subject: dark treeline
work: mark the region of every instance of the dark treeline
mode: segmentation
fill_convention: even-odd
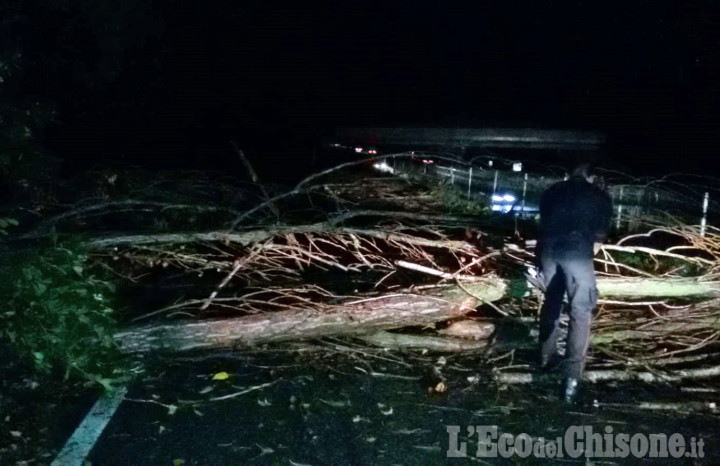
[[[705,169],[720,143],[714,129],[718,120],[720,63],[717,53],[719,9],[713,2],[656,2],[650,7],[624,5],[508,4],[451,8],[430,2],[267,2],[61,1],[14,0],[2,6],[2,63],[15,63],[14,84],[3,83],[4,102],[37,102],[53,114],[37,135],[48,154],[60,157],[69,173],[107,160],[155,167],[229,168],[240,166],[227,141],[234,139],[254,158],[260,169],[292,172],[308,164],[319,132],[337,125],[417,125],[472,126],[513,124],[600,130],[610,135],[609,156],[640,172]]]

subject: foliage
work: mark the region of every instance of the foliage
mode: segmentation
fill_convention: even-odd
[[[157,42],[156,38],[163,30],[162,22],[151,5],[139,0],[120,2],[105,0],[86,2],[63,0],[49,2],[34,0],[13,0],[0,4],[0,23],[3,39],[0,43],[0,177],[20,183],[25,188],[54,177],[59,162],[41,147],[45,131],[53,124],[62,126],[90,115],[105,115],[121,112],[134,112],[157,90],[148,84],[157,80],[132,71],[133,66],[151,66],[155,71],[149,75],[156,76],[160,73],[156,65],[146,63],[142,58],[148,48]]]
[[[64,374],[65,378],[81,379],[110,388],[113,381],[123,374],[118,368],[118,354],[113,338],[115,319],[112,307],[115,290],[113,283],[104,279],[89,267],[88,255],[80,246],[64,245],[13,255],[0,270],[0,299],[4,303],[0,315],[0,338],[14,347],[16,353],[32,361],[37,371],[47,374]]]
[[[8,235],[7,234],[7,228],[9,227],[18,226],[18,223],[19,224],[17,220],[13,218],[4,217],[0,217],[0,236]]]
[[[617,252],[613,251],[612,256],[614,261],[652,274],[661,275],[670,272],[682,277],[694,277],[702,275],[705,271],[701,265],[676,258],[624,252]]]
[[[452,185],[442,184],[438,184],[431,190],[431,195],[440,202],[446,212],[453,214],[486,215],[489,213],[489,209],[481,204],[473,200],[468,200],[465,194],[461,192]]]

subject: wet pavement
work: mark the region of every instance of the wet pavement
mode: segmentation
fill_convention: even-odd
[[[564,437],[569,427],[576,426],[609,435],[681,434],[690,449],[693,436],[696,455],[700,438],[705,458],[636,458],[630,453],[628,458],[589,458],[590,462],[609,464],[716,464],[720,457],[720,418],[713,408],[717,395],[710,382],[689,394],[678,387],[609,384],[586,387],[580,404],[571,407],[558,402],[558,385],[552,381],[534,385],[498,386],[493,379],[493,368],[509,366],[502,370],[531,370],[528,354],[518,353],[490,364],[482,354],[445,357],[377,351],[345,344],[339,349],[328,343],[311,351],[246,353],[150,364],[145,379],[136,381],[89,457],[93,464],[384,464],[438,464],[495,463],[586,464],[585,453],[565,444],[562,458],[538,458],[532,452],[527,460],[516,454],[509,458],[477,458],[478,432],[484,426],[496,426],[499,434],[528,434],[532,441]],[[451,441],[466,445],[467,458],[448,458],[448,450],[454,451]],[[692,401],[695,412],[672,412],[673,406],[683,409]],[[438,392],[438,372],[447,390]],[[227,380],[212,380],[214,375],[227,372]],[[642,403],[655,403],[655,409],[641,409]],[[451,426],[459,426],[454,441]]]

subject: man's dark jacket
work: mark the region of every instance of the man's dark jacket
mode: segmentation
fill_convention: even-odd
[[[541,222],[538,248],[544,253],[556,256],[563,256],[568,254],[592,257],[592,247],[594,242],[600,242],[604,241],[612,213],[611,199],[605,191],[588,182],[582,177],[573,177],[565,181],[553,185],[543,194],[540,205]]]

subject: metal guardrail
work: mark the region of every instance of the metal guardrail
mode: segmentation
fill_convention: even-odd
[[[399,158],[388,161],[396,174],[409,174],[444,181],[455,187],[466,195],[467,199],[488,203],[493,210],[507,212],[511,210],[522,215],[537,213],[542,192],[553,184],[564,179],[560,177],[542,175],[530,172],[519,172],[464,165],[453,166],[447,162],[422,163],[416,159]],[[691,189],[670,189],[661,182],[640,184],[615,184],[607,188],[614,205],[613,225],[616,229],[631,232],[637,231],[647,224],[667,224],[674,220],[692,224],[700,224],[704,234],[709,219],[720,219],[720,206],[712,202],[709,191],[699,193]],[[505,203],[499,202],[498,196],[513,196],[512,202],[504,198]],[[426,156],[425,160],[432,160],[432,157]],[[512,203],[511,209],[504,207]],[[494,207],[498,205],[504,206],[500,208]]]

